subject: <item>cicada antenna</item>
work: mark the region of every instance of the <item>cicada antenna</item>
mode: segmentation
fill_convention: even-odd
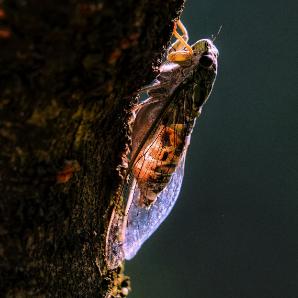
[[[216,40],[220,33],[223,26],[224,25],[220,25],[220,26],[216,34],[216,35],[211,34],[213,35],[211,36],[212,38],[212,42],[214,42]]]

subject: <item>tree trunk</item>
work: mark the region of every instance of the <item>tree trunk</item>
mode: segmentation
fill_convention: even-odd
[[[108,271],[104,259],[105,237],[113,205],[113,194],[122,181],[129,142],[129,125],[130,109],[135,101],[136,91],[154,77],[152,65],[158,66],[158,61],[171,36],[173,21],[179,14],[183,5],[183,0],[135,0],[71,1],[5,0],[0,2],[0,196],[0,219],[1,297],[43,297],[47,296],[66,297],[105,297],[117,278],[118,270]]]

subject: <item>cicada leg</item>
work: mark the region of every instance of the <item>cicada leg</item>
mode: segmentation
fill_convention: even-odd
[[[174,23],[174,30],[172,30],[177,32],[177,25],[182,33],[181,37],[182,37],[185,42],[187,43],[189,39],[189,36],[186,28],[180,20]],[[184,48],[184,44],[178,39],[172,44],[171,48],[175,50],[176,51],[180,50]]]
[[[167,56],[167,60],[171,62],[181,62],[186,61],[192,58],[193,54],[193,51],[190,45],[187,43],[188,39],[188,35],[187,31],[185,27],[180,20],[176,22],[175,21],[174,27],[173,34],[177,40],[172,46],[172,48],[176,51],[170,52]],[[181,36],[177,31],[177,26],[179,27],[182,32]]]

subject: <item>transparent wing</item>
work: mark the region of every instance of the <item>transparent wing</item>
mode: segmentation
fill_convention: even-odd
[[[158,117],[160,124],[153,126],[152,138],[150,140],[150,148],[157,147],[156,154],[161,161],[164,154],[164,146],[158,143],[160,139],[159,134],[163,135],[166,129],[174,125],[173,138],[171,143],[175,149],[175,156],[171,157],[173,166],[175,165],[175,158],[179,160],[173,172],[168,174],[171,176],[169,181],[161,191],[155,196],[157,196],[153,203],[148,207],[141,204],[142,200],[142,192],[135,177],[131,185],[130,193],[128,194],[127,207],[123,224],[124,231],[122,239],[123,241],[123,251],[125,259],[132,259],[136,254],[143,244],[154,232],[170,213],[179,195],[183,179],[184,173],[185,156],[187,151],[192,129],[194,125],[195,119],[191,117],[193,102],[192,96],[194,87],[192,84],[189,88],[180,90],[174,93],[170,103],[160,117]],[[147,156],[145,159],[143,173],[147,174],[146,163]],[[168,175],[167,170],[171,167],[164,169],[163,174]],[[181,130],[175,130],[181,123]],[[146,150],[143,153],[146,157]],[[143,188],[143,193],[146,192]],[[150,168],[147,170],[150,172]]]
[[[141,133],[139,149],[133,156],[130,162],[129,174],[127,177],[127,181],[116,196],[115,207],[112,213],[107,232],[105,251],[105,259],[109,268],[112,269],[116,268],[124,258],[129,259],[133,257],[146,239],[153,233],[170,212],[179,194],[183,178],[184,163],[185,155],[182,156],[167,186],[159,193],[155,202],[148,208],[140,205],[140,190],[136,184],[136,179],[133,174],[132,168],[137,161],[136,158],[146,144],[146,140],[150,137],[152,145],[156,145],[159,139],[160,129],[161,124],[165,127],[174,121],[170,118],[166,119],[167,115],[175,115],[174,110],[182,108],[178,105],[179,97],[175,95],[170,102],[166,101],[161,108],[152,124],[150,124],[148,129]],[[185,130],[185,136],[186,138],[189,130]],[[161,149],[158,149],[157,155],[161,154]],[[185,124],[185,118],[180,121]],[[184,115],[183,109],[180,114]]]
[[[123,247],[125,258],[129,260],[134,257],[142,245],[154,232],[170,213],[179,195],[183,179],[186,149],[175,171],[172,176],[170,181],[163,191],[157,196],[157,199],[154,204],[148,208],[141,207],[139,202],[140,191],[136,183],[135,186],[131,191],[133,192],[133,198],[128,213],[124,244]]]

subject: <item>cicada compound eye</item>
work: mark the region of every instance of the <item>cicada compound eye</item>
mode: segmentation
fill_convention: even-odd
[[[203,54],[200,58],[199,63],[202,67],[207,68],[211,67],[213,63],[213,59],[211,55],[209,55],[206,53],[207,54]]]

